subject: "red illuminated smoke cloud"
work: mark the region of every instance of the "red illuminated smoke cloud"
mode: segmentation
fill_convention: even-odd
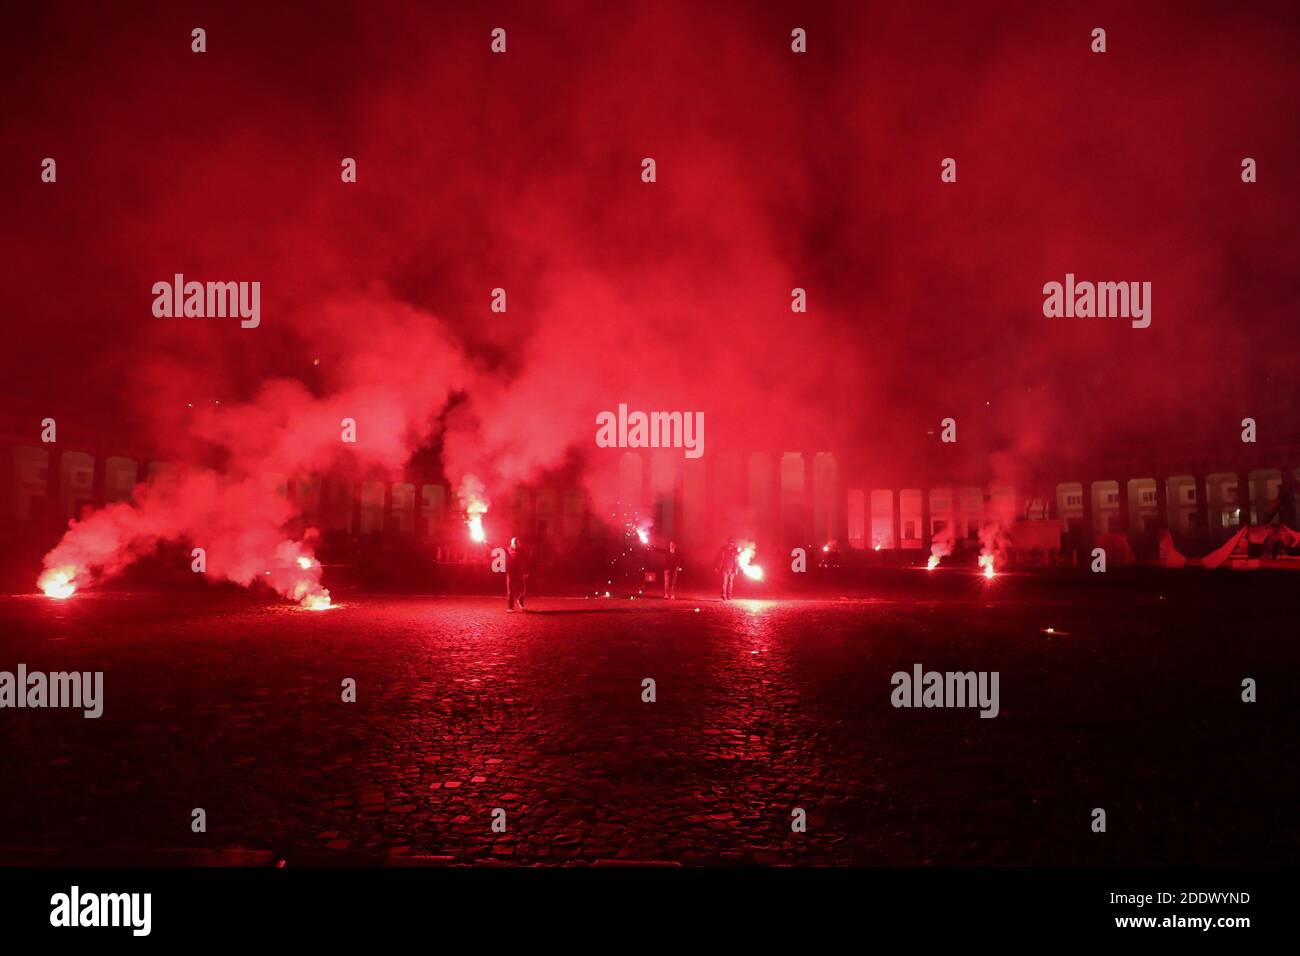
[[[46,581],[83,586],[114,575],[164,541],[183,541],[204,550],[207,575],[245,585],[261,581],[287,597],[311,603],[320,599],[319,564],[312,557],[311,541],[294,541],[284,531],[298,514],[279,488],[289,479],[330,469],[355,474],[391,474],[407,461],[412,449],[428,442],[435,424],[434,415],[473,378],[464,354],[441,334],[438,324],[428,316],[399,303],[354,299],[336,303],[320,313],[317,351],[330,371],[317,394],[299,381],[278,378],[265,382],[247,403],[202,406],[177,444],[189,452],[170,473],[138,490],[134,503],[114,504],[75,523],[45,559]],[[362,350],[349,349],[358,328],[364,328],[373,347]]]
[[[1283,7],[1108,5],[1082,10],[1025,3],[998,10],[830,4],[813,9],[666,2],[586,5],[344,7],[305,26],[298,9],[238,7],[208,12],[209,53],[189,53],[190,15],[169,9],[22,10],[0,41],[23,105],[0,118],[6,156],[58,155],[58,187],[19,174],[0,252],[26,279],[11,288],[10,312],[42,320],[16,324],[2,366],[10,389],[37,400],[103,408],[148,434],[168,459],[239,482],[315,469],[394,470],[444,422],[448,479],[477,474],[493,496],[542,471],[585,459],[594,496],[607,497],[615,453],[594,449],[595,414],[618,407],[705,412],[709,454],[832,448],[884,473],[908,473],[944,416],[958,419],[960,439],[942,464],[1018,476],[1043,457],[1192,443],[1211,449],[1246,414],[1278,436],[1297,433],[1295,289],[1300,182],[1285,172],[1297,149],[1296,24]],[[1153,282],[1153,326],[1044,319],[1041,286],[1070,272],[1092,279]],[[194,279],[262,282],[262,325],[151,318],[149,288],[179,271]],[[169,509],[178,533],[205,538],[200,522]],[[256,525],[270,528],[281,515],[241,501]],[[337,442],[342,417],[358,421],[356,448]],[[491,55],[488,33],[504,24],[510,52]],[[808,30],[808,54],[789,51],[791,27]],[[1240,183],[1239,162],[1258,159],[1259,183]],[[1106,26],[1110,52],[1090,52],[1090,31]],[[791,288],[807,289],[809,312],[790,312]],[[358,182],[339,181],[341,158],[357,159]],[[957,159],[957,183],[940,183],[940,160]],[[640,182],[642,158],[656,159],[658,182]],[[496,287],[508,292],[508,312],[488,311]]]

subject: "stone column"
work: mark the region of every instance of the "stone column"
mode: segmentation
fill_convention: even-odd
[[[802,457],[804,478],[803,485],[803,498],[801,510],[801,541],[805,541],[819,549],[825,543],[824,530],[816,526],[816,491],[815,482],[816,478],[814,462],[815,452],[800,451]]]
[[[424,517],[423,487],[424,483],[420,475],[415,475],[410,480],[414,489],[412,516],[413,524],[413,536],[416,541],[424,541],[427,537],[427,523]]]
[[[328,474],[322,474],[319,479],[320,483],[320,490],[318,502],[319,514],[317,520],[320,531],[324,534],[329,533],[332,517],[331,508],[330,479]]]
[[[143,460],[132,457],[131,488],[133,492],[136,486],[147,479],[147,466]]]
[[[892,490],[893,499],[892,503],[893,545],[893,550],[901,552],[902,548],[902,529],[901,506],[901,489],[896,488]]]
[[[384,494],[383,501],[383,509],[381,526],[383,537],[395,537],[395,531],[393,517],[393,481],[385,481],[383,487]]]
[[[1198,534],[1208,534],[1210,530],[1209,525],[1209,488],[1208,477],[1203,474],[1194,476],[1196,502],[1195,507],[1195,512],[1197,516]]]
[[[1168,475],[1159,474],[1156,478],[1156,491],[1157,521],[1159,528],[1170,529],[1171,525],[1169,518],[1168,495]]]
[[[921,492],[921,540],[923,555],[928,557],[932,542],[932,522],[930,492],[929,487],[922,487]]]
[[[108,455],[92,454],[92,463],[91,503],[94,508],[102,508],[106,502],[107,496],[107,467]]]
[[[63,452],[52,443],[47,446],[47,485],[45,506],[48,523],[55,528],[62,525],[64,520],[61,495],[62,481],[62,466]]]
[[[1095,509],[1092,492],[1092,481],[1086,479],[1081,482],[1082,492],[1081,498],[1083,507],[1083,539],[1086,547],[1090,548],[1096,534],[1095,521]]]
[[[351,507],[350,530],[353,535],[360,535],[361,531],[362,497],[362,482],[359,479],[351,484],[352,499],[350,503]]]
[[[966,539],[962,504],[961,485],[953,485],[951,491],[950,523],[954,537],[954,549],[960,548]]]
[[[7,528],[16,521],[17,498],[16,493],[16,447],[6,443],[0,443],[0,500],[3,504],[0,514],[0,528]]]

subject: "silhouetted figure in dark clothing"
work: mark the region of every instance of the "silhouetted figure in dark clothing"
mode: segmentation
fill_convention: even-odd
[[[726,543],[719,551],[714,570],[722,575],[721,599],[726,600],[731,599],[735,576],[739,572],[740,564],[739,560],[740,552],[733,537],[728,539]]]
[[[517,537],[512,537],[506,553],[506,584],[508,607],[508,612],[513,611],[517,602],[520,610],[524,610],[524,599],[526,592],[526,581],[529,573],[526,556]]]
[[[676,599],[676,585],[682,565],[679,552],[674,541],[670,541],[666,548],[655,548],[662,556],[663,591],[665,599]]]

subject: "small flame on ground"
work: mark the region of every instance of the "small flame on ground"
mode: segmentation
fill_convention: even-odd
[[[934,535],[931,545],[931,553],[927,561],[927,570],[931,571],[938,567],[941,561],[952,554],[956,543],[955,530],[951,525],[947,525]]]
[[[301,603],[302,607],[308,610],[315,611],[323,611],[332,609],[331,597],[327,589],[304,597]]]
[[[291,564],[283,570],[277,568],[270,584],[283,595],[298,602],[302,608],[315,611],[328,610],[332,605],[329,590],[320,585],[321,565],[312,554],[301,553],[302,544],[286,542],[284,548],[290,553],[286,556],[292,558]]]
[[[749,578],[760,582],[763,578],[763,569],[759,566],[750,563],[756,551],[755,546],[751,545],[741,549],[738,558],[739,565],[742,572]]]
[[[332,606],[330,593],[328,589],[321,587],[318,582],[310,579],[303,579],[295,582],[290,590],[288,596],[298,601],[301,607],[310,610],[327,610]]]
[[[46,596],[60,600],[68,598],[77,590],[74,581],[76,574],[76,568],[71,566],[60,566],[46,569],[39,578],[37,584]]]
[[[981,545],[979,559],[979,565],[987,579],[992,579],[995,575],[995,566],[998,554],[1006,557],[1007,553],[1005,549],[1009,547],[1010,539],[1004,527],[997,523],[987,523],[979,530],[979,538]]]

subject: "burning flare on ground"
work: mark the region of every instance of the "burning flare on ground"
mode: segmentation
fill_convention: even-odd
[[[317,611],[329,610],[333,607],[329,591],[323,588],[320,592],[308,595],[302,599],[302,607],[308,610]]]
[[[171,560],[194,560],[189,569],[215,581],[231,581],[249,587],[260,581],[284,597],[316,610],[330,607],[329,593],[320,583],[322,568],[313,553],[320,532],[308,527],[299,541],[285,536],[283,528],[294,517],[291,505],[264,481],[256,478],[228,479],[207,470],[183,468],[137,487],[130,502],[116,502],[71,523],[61,540],[45,555],[37,586],[51,598],[64,599],[94,583],[112,579],[137,560],[156,553],[161,546],[186,543],[194,548],[188,559],[171,553]]]
[[[934,539],[931,546],[931,554],[927,560],[927,570],[932,571],[937,567],[942,559],[951,555],[955,545],[955,528],[949,523]]]
[[[1005,558],[1008,552],[1009,538],[1005,530],[999,524],[991,523],[984,526],[979,533],[979,538],[981,542],[981,549],[978,561],[979,565],[987,579],[992,579],[995,575],[995,564],[999,555]]]
[[[71,596],[76,590],[75,578],[76,574],[76,567],[65,565],[56,567],[47,568],[40,576],[37,583],[46,596],[56,599],[65,599]]]
[[[752,580],[759,581],[763,580],[763,571],[762,567],[751,563],[756,551],[755,546],[751,544],[740,549],[738,560],[740,569],[746,576]]]
[[[333,607],[329,590],[320,586],[316,580],[304,579],[295,584],[290,593],[293,598],[299,601],[301,608],[313,611],[321,611],[328,610]]]
[[[276,550],[277,566],[275,570],[267,572],[268,582],[279,592],[296,601],[305,609],[318,611],[332,608],[330,592],[320,584],[321,564],[312,554],[306,552],[302,543],[285,540]]]

